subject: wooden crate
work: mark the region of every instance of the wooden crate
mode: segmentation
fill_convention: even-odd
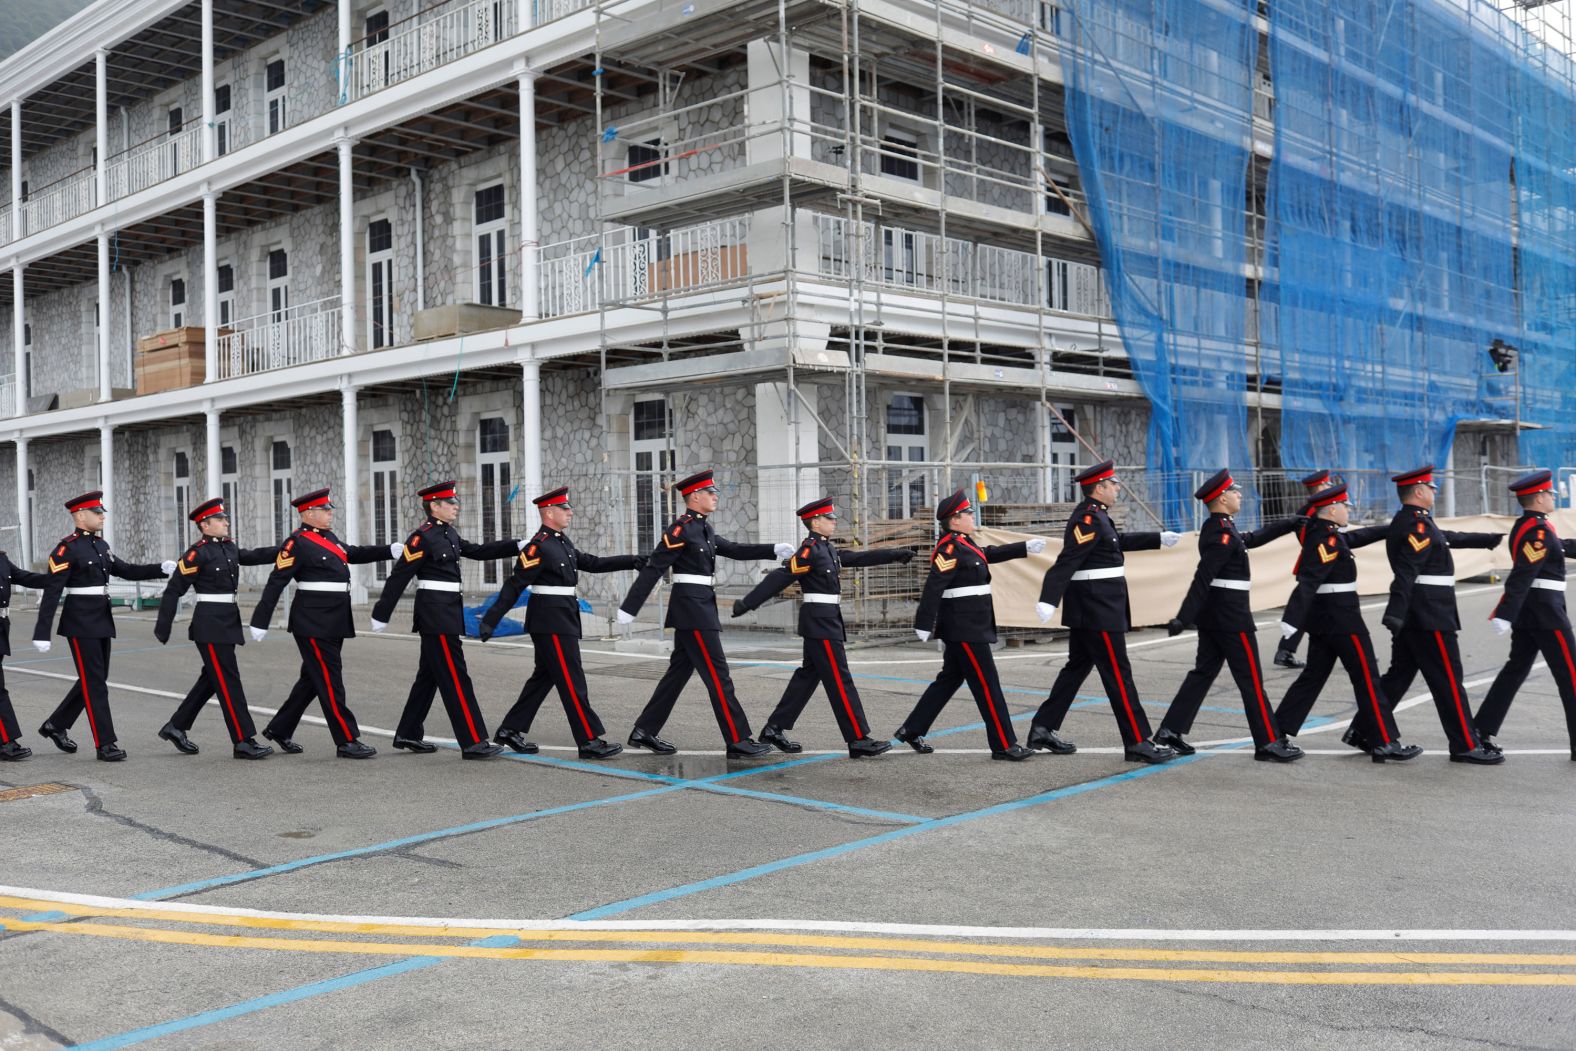
[[[138,341],[135,368],[136,391],[139,395],[194,386],[205,381],[205,331],[202,327],[188,326],[154,334]]]
[[[684,253],[650,263],[648,268],[649,286],[652,292],[677,291],[744,278],[748,273],[747,246],[735,245]]]

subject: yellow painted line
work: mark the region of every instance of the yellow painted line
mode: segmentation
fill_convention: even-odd
[[[7,921],[9,930],[40,931],[152,943],[329,954],[411,957],[415,956],[578,963],[632,963],[725,965],[975,974],[991,976],[1286,985],[1337,985],[1576,986],[1576,974],[1527,972],[1467,972],[1259,971],[1253,970],[1059,966],[924,958],[673,949],[564,949],[344,941],[212,934],[203,932],[95,924],[68,924]]]
[[[0,803],[19,800],[46,795],[77,791],[71,786],[58,783],[43,783],[29,786],[20,786],[0,791]]]

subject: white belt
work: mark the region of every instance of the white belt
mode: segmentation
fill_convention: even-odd
[[[1537,578],[1531,582],[1531,587],[1563,592],[1566,590],[1566,581],[1562,580]]]
[[[9,619],[9,607],[0,607],[0,619]]]
[[[1357,583],[1355,581],[1344,583],[1336,583],[1320,585],[1316,590],[1316,594],[1350,593],[1357,591]]]
[[[806,593],[802,595],[803,601],[809,603],[836,604],[840,604],[840,595],[819,593]],[[990,590],[987,584],[986,591]]]
[[[991,585],[987,584],[950,588],[943,591],[941,598],[948,599],[991,594]]]
[[[674,573],[672,577],[673,584],[683,584],[698,585],[710,587],[714,585],[714,576],[705,575]]]
[[[63,589],[63,594],[67,596],[106,596],[109,594],[107,585],[99,586],[77,587],[68,587]]]
[[[195,600],[199,602],[220,602],[233,604],[237,602],[237,594],[233,593],[225,594],[214,594],[196,593]]]
[[[1071,577],[1071,581],[1084,581],[1125,577],[1125,565],[1098,569],[1076,571]]]
[[[1247,591],[1251,590],[1251,580],[1246,580],[1223,578],[1216,578],[1210,581],[1211,587],[1242,591]]]
[[[1420,575],[1414,579],[1416,584],[1438,586],[1455,587],[1455,577],[1447,575]]]
[[[562,596],[573,597],[578,593],[575,586],[558,586],[534,585],[530,587],[531,594],[545,596]]]
[[[417,579],[416,584],[418,590],[428,590],[458,593],[462,591],[461,583],[455,582]]]
[[[351,588],[349,583],[331,582],[297,582],[295,585],[298,590],[305,591],[348,593]]]

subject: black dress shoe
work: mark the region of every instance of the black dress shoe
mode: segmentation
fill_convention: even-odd
[[[523,732],[515,730],[500,729],[495,734],[493,739],[496,743],[507,746],[513,751],[520,754],[538,754],[539,746],[526,738]]]
[[[1074,754],[1078,747],[1073,743],[1063,738],[1055,731],[1041,725],[1032,725],[1026,743],[1028,748],[1035,750],[1047,750],[1055,754]]]
[[[1465,763],[1481,765],[1497,765],[1505,762],[1505,757],[1502,752],[1480,747],[1466,752],[1458,753],[1452,753],[1448,759],[1452,762]]]
[[[110,762],[118,762],[127,758],[127,753],[114,742],[100,746],[96,750],[96,758],[101,761]]]
[[[1292,762],[1303,757],[1305,753],[1302,749],[1284,740],[1277,740],[1266,746],[1255,750],[1254,757],[1255,761],[1266,761],[1282,763]]]
[[[627,742],[630,747],[644,748],[658,755],[670,755],[676,753],[677,747],[659,737],[637,728],[632,730]]]
[[[1132,762],[1140,762],[1153,765],[1165,763],[1177,757],[1175,752],[1171,748],[1158,746],[1148,741],[1140,741],[1135,744],[1127,746],[1124,750],[1125,761]]]
[[[1152,739],[1154,744],[1164,747],[1168,747],[1179,755],[1192,755],[1197,751],[1192,745],[1185,741],[1182,735],[1176,732],[1162,728],[1154,734]]]
[[[52,741],[61,752],[74,753],[79,749],[76,743],[68,736],[66,731],[54,727],[51,723],[47,721],[39,727],[39,735]]]
[[[1034,752],[1020,744],[1014,744],[1003,750],[992,750],[992,760],[1017,761],[1023,761],[1033,757]]]
[[[872,757],[883,754],[891,749],[891,741],[879,741],[872,738],[864,737],[848,743],[848,750],[851,758]]]
[[[356,739],[353,739],[337,747],[336,753],[338,757],[356,759],[369,759],[376,755],[376,749]]]
[[[1422,753],[1422,747],[1414,745],[1404,745],[1399,741],[1393,741],[1374,747],[1370,753],[1372,760],[1377,763],[1382,763],[1386,761],[1406,761],[1416,757]]]
[[[8,741],[0,745],[0,761],[20,761],[29,758],[32,754],[32,750],[14,741]]]
[[[263,729],[262,736],[278,745],[281,751],[286,754],[298,754],[303,752],[303,748],[289,737],[280,736],[270,729]]]
[[[253,741],[248,739],[235,743],[233,750],[233,757],[239,759],[255,760],[265,758],[273,753],[274,749],[268,746],[260,745]]]
[[[462,760],[480,760],[490,758],[499,754],[503,751],[503,746],[493,742],[481,741],[462,748]]]
[[[759,733],[760,741],[771,745],[785,753],[794,754],[802,752],[802,744],[789,739],[784,731],[774,726],[768,725]]]
[[[158,732],[158,737],[173,744],[180,753],[189,755],[199,753],[199,746],[190,740],[187,734],[168,721]]]
[[[774,751],[771,745],[762,743],[750,738],[744,738],[737,742],[731,743],[727,746],[727,753],[728,757],[751,758],[760,758]]]
[[[1293,651],[1278,649],[1273,658],[1274,666],[1290,669],[1299,669],[1304,667],[1304,662],[1298,659]]]
[[[1502,753],[1503,749],[1493,737],[1479,734],[1479,744],[1484,750],[1497,753]]]
[[[429,754],[436,751],[436,746],[422,739],[413,739],[396,736],[393,740],[393,746],[397,749],[408,750],[418,754]]]
[[[1353,728],[1349,728],[1342,736],[1342,743],[1360,750],[1366,753],[1373,754],[1374,746]]]
[[[905,727],[900,727],[893,735],[895,739],[909,745],[914,752],[921,754],[930,754],[934,752],[934,748],[925,739],[923,735],[914,734]]]
[[[579,757],[583,759],[594,760],[601,760],[610,759],[622,753],[623,747],[600,738],[595,738],[580,745],[578,749]]]

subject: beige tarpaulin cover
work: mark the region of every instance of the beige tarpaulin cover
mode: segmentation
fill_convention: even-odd
[[[1126,553],[1126,572],[1134,627],[1163,625],[1178,613],[1198,563],[1197,533],[1186,533],[1174,548]],[[1043,553],[991,566],[996,622],[1003,627],[1040,627],[1034,610],[1044,575],[1054,562],[1063,545],[1060,537],[1048,537]],[[1296,584],[1291,572],[1300,548],[1294,533],[1249,552],[1252,568],[1251,606],[1255,611],[1281,607],[1287,602]],[[1358,565],[1359,593],[1365,595],[1387,594],[1392,579],[1383,542],[1377,542],[1354,552]],[[1508,570],[1512,560],[1506,543],[1494,550],[1452,549],[1458,579],[1483,575],[1492,569]],[[1464,532],[1509,532],[1514,516],[1482,515],[1436,520],[1443,530]],[[1029,539],[1029,535],[981,527],[976,537],[984,545],[1004,544]],[[1576,537],[1576,510],[1558,510],[1548,517],[1562,536]],[[1052,624],[1060,627],[1060,609]]]

